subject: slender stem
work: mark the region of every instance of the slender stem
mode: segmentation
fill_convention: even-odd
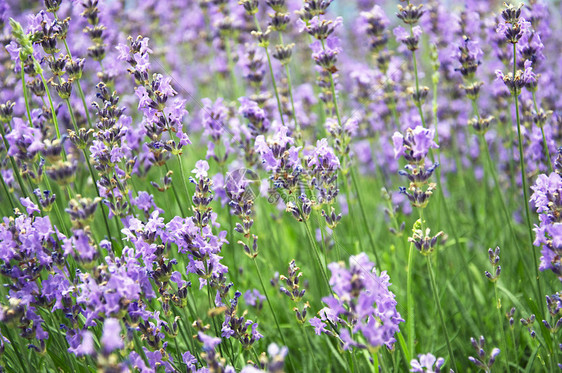
[[[207,293],[207,298],[208,302],[209,310],[212,310],[215,306],[216,308],[216,303],[212,300],[211,289],[211,285],[209,281],[207,281],[207,287],[206,285]],[[217,337],[221,336],[221,332],[220,334],[219,329],[217,326],[216,321],[214,316],[211,316],[211,318],[214,330],[215,330],[215,334]],[[223,348],[226,352],[226,348],[225,344],[221,344],[220,346],[219,344],[219,350],[222,356],[226,356],[224,352],[223,353]],[[207,259],[205,259],[205,263],[204,268],[208,268]],[[232,363],[232,356],[230,355],[231,365]]]
[[[256,359],[256,364],[259,364],[260,358],[259,360],[259,356],[256,351],[254,347],[252,346],[251,350],[253,354],[255,359]]]
[[[87,164],[88,168],[97,196],[101,199],[101,196],[94,171],[91,165],[88,152],[86,149],[82,149],[83,156]],[[66,104],[71,117],[71,121],[73,125],[75,131],[78,135],[78,127],[72,107],[69,99],[64,100]],[[109,240],[112,240],[112,236],[107,217],[103,203],[100,203],[102,215],[103,215],[104,223]]]
[[[171,187],[175,197],[176,201],[181,213],[184,217],[187,216],[182,207],[182,205],[180,201],[179,196],[173,182],[172,183]],[[167,163],[164,163],[164,165],[167,173],[168,172],[170,171],[168,166]]]
[[[547,164],[549,173],[553,173],[553,168],[551,156],[546,139],[545,133],[544,130],[544,126],[541,124],[539,127],[541,130],[545,155],[547,158]],[[539,114],[539,111],[536,98],[536,94],[533,90],[532,95],[534,107],[536,113]]]
[[[238,82],[237,81],[235,73],[233,61],[232,54],[231,42],[229,37],[225,37],[225,48],[227,56],[227,61],[229,72],[230,78],[231,76],[231,82],[235,97],[237,98],[239,94]]]
[[[30,111],[30,105],[27,96],[25,84],[25,76],[23,73],[23,65],[22,67],[22,79],[23,91],[25,100],[26,110],[28,114],[28,118],[30,126],[32,125]],[[67,236],[69,235],[69,231],[62,217],[56,200],[54,203],[55,212],[65,234]],[[25,189],[23,185],[19,171],[15,166],[15,162],[11,156],[10,158],[15,174],[16,172],[16,177],[24,195],[26,194]],[[0,129],[5,143],[6,149],[8,149],[7,142],[6,144],[4,129],[2,124],[0,124]],[[52,191],[52,189],[49,182],[48,177],[45,177],[45,183],[47,186],[48,190]]]
[[[23,370],[21,371],[26,371],[26,367],[29,367],[29,361],[27,355],[27,351],[26,350],[20,351],[20,344],[17,335],[15,338],[11,330],[13,327],[5,325],[6,334],[6,338],[10,341],[10,344],[14,350],[16,354],[18,360]],[[24,355],[28,364],[24,363],[21,355]]]
[[[421,225],[421,228],[422,234],[425,234],[424,215],[424,208],[420,207],[419,209],[418,207],[420,221]]]
[[[498,326],[500,327],[502,335],[502,347],[505,352],[503,360],[505,365],[505,369],[510,372],[510,368],[508,362],[511,361],[508,354],[509,354],[507,346],[507,339],[504,326],[505,319],[502,317],[501,306],[501,300],[499,297],[496,283],[494,283],[494,290],[495,294],[496,306],[498,321]]]
[[[355,172],[352,166],[351,173],[352,181],[356,192],[363,221],[368,234],[369,240],[377,262],[377,266],[381,266],[382,264],[380,260],[378,255],[378,251],[376,248],[372,234],[371,230],[368,226],[368,222],[363,202],[361,197],[360,190]]]
[[[351,199],[351,189],[348,178],[346,172],[345,174],[342,169],[341,175],[345,182],[345,189],[344,193],[346,200],[347,206],[353,206]],[[358,228],[356,224],[352,224],[352,228],[353,230],[352,235],[358,238],[357,241],[358,241],[362,252],[363,250],[363,244],[360,238],[360,233]],[[355,221],[355,213],[353,209],[348,209],[348,211],[351,221]],[[359,190],[356,188],[356,194],[359,194]],[[364,225],[367,226],[367,225],[364,221]],[[374,251],[374,245],[373,248]]]
[[[252,260],[256,268],[256,269],[260,283],[270,310],[273,316],[279,336],[280,336],[282,341],[285,346],[289,346],[288,345],[282,332],[281,331],[280,325],[275,312],[272,305],[266,288],[257,261],[255,256]],[[290,355],[288,355],[289,363],[294,371],[294,369]]]
[[[33,193],[33,192],[37,187],[34,182],[32,183],[31,177],[27,176],[26,180],[28,183],[30,193],[29,193],[35,201],[36,205],[37,205],[40,211],[40,215],[43,216],[44,216],[44,212],[43,208],[40,203],[39,198],[38,196]]]
[[[339,242],[336,236],[336,229],[335,227],[332,231],[331,235],[333,239],[334,243],[335,252],[336,256],[336,261],[342,260],[343,258],[342,254],[341,256],[340,248],[338,242]],[[321,230],[323,244],[324,242],[324,235],[322,229]],[[326,224],[326,229],[327,227],[327,222]]]
[[[411,355],[411,356],[415,356],[415,350],[414,346],[415,336],[415,311],[414,307],[413,286],[412,275],[414,262],[413,264],[414,249],[413,242],[411,242],[408,253],[407,280],[407,315],[408,323],[407,321],[408,331],[408,349]]]
[[[325,268],[320,257],[319,249],[315,241],[310,228],[307,221],[305,220],[304,219],[304,224],[306,229],[307,235],[311,245],[313,248],[313,252],[315,253],[315,257],[320,268],[322,275],[329,292],[330,291],[331,293],[331,287],[329,283],[329,280],[326,273]]]
[[[441,153],[439,145],[438,122],[438,104],[437,100],[438,88],[438,79],[434,77],[432,89],[433,89],[432,108],[433,117],[434,133],[434,140],[438,147],[434,150],[437,154],[437,160],[440,166],[441,164]],[[440,192],[440,199],[445,207],[447,203],[443,193],[443,189],[441,185],[441,170],[438,166],[436,170],[436,175]],[[441,222],[441,211],[439,208],[438,213],[439,222]],[[438,75],[438,71],[434,70],[434,74]],[[431,149],[432,153],[431,154],[433,158],[433,149]]]
[[[359,188],[355,179],[354,174],[353,168],[351,168],[351,174],[355,191],[358,197],[363,219],[364,224],[367,229],[371,245],[377,261],[377,265],[381,265],[378,255],[377,251],[375,248],[374,241],[371,232],[368,228],[368,225],[365,212],[364,211],[363,203],[361,201],[361,192]],[[331,92],[333,103],[339,127],[343,128],[342,120],[341,119],[334,81],[332,72],[327,72],[330,79]],[[348,181],[345,174],[343,176],[346,183],[347,189],[347,197],[349,208],[351,205],[349,202],[349,195],[350,189],[348,185]],[[321,41],[322,48],[325,52],[325,42],[322,38]],[[359,241],[361,245],[361,240],[359,240]]]
[[[385,78],[384,83],[384,92],[388,95],[390,102],[387,106],[391,113],[393,119],[397,128],[400,126],[400,122],[399,115],[396,109],[396,101],[395,92],[390,82],[392,80],[388,77],[387,72],[388,74],[388,68],[383,69],[385,70],[381,70]]]
[[[516,246],[520,248],[517,241],[516,236],[508,210],[505,202],[503,197],[503,193],[500,188],[500,184],[490,153],[486,140],[483,134],[481,134],[480,139],[484,149],[487,159],[489,171],[492,176],[499,199],[500,199],[505,218]],[[518,249],[519,257],[521,260],[521,254]]]
[[[24,65],[22,60],[21,65],[21,72],[22,90],[25,102],[26,110],[28,118],[29,124],[31,127],[32,123],[32,119],[30,109],[29,99],[27,93],[27,91],[25,81]]]
[[[12,199],[11,193],[10,193],[8,188],[5,182],[3,177],[0,177],[4,191],[5,191],[6,195],[11,207],[11,209],[12,213],[15,208],[15,205]]]
[[[13,157],[9,156],[10,161],[12,166],[13,172],[15,175],[21,190],[22,194],[26,197],[28,197],[27,192],[20,175],[19,169]],[[9,149],[9,145],[6,138],[5,130],[3,124],[4,123],[0,123],[0,134],[2,137],[6,151],[7,153]]]
[[[85,98],[85,95],[81,86],[80,80],[77,80],[76,82],[79,95],[83,104],[84,109],[86,116],[87,121],[89,125],[89,129],[93,127],[89,112]]]
[[[299,322],[299,324],[301,328],[301,330],[307,341],[308,348],[313,360],[315,371],[320,372],[320,369],[317,362],[314,351],[313,346],[310,340],[310,338],[304,326],[304,324]]]
[[[89,155],[87,154],[85,148],[84,150],[84,155],[89,171],[91,175],[96,192],[96,195],[101,198],[101,194],[100,194],[96,179],[95,178],[94,172],[89,159]],[[108,214],[105,209],[107,207],[103,204],[105,203],[100,203],[101,211],[103,216],[104,222],[108,236],[108,240],[112,240],[112,236],[110,227],[109,226],[108,218]],[[118,238],[119,236],[119,230],[117,236]],[[120,243],[117,245],[120,246]]]
[[[514,354],[513,357],[514,355],[517,359],[518,353],[518,349],[515,337],[514,329],[510,324],[510,332],[513,343],[513,348]]]
[[[62,140],[62,139],[59,127],[56,113],[48,85],[43,73],[43,71],[38,61],[32,56],[34,64],[38,69],[38,73],[45,88],[49,102],[50,107],[52,116],[53,123],[55,127],[57,138]],[[66,162],[66,153],[64,147],[62,147],[62,152],[63,158]]]
[[[293,119],[295,123],[295,130],[298,134],[300,131],[300,126],[299,126],[296,114],[294,101],[292,89],[292,84],[290,70],[289,65],[288,63],[284,65],[287,78],[288,91],[291,103],[291,107],[293,116]],[[284,45],[283,37],[281,32],[278,33],[281,45]]]
[[[187,188],[186,177],[184,170],[183,163],[181,156],[179,154],[177,155],[180,171],[180,175],[182,182],[185,194],[187,198],[188,204],[190,207],[192,204],[192,202],[188,187]]]
[[[338,100],[337,99],[335,87],[335,83],[333,77],[333,73],[329,71],[328,77],[329,75],[333,104],[334,102],[334,107],[339,126],[342,127],[342,122],[339,110]],[[321,39],[321,42],[322,48],[325,52],[325,43],[323,39]]]
[[[82,88],[80,83],[80,79],[77,79],[76,82],[78,90],[79,96],[80,97],[82,102],[89,127],[90,128],[92,127],[92,123],[87,105],[85,98],[85,95]],[[63,41],[66,51],[68,55],[71,59],[73,58],[70,49],[66,40],[64,37]],[[58,21],[58,16],[56,12],[53,12],[54,16]]]
[[[416,50],[412,51],[412,56],[414,71],[415,80],[416,98],[418,98],[414,100],[414,103],[418,110],[421,120],[423,126],[425,129],[426,125],[425,120],[422,108],[420,95],[419,82],[417,59],[415,51]],[[411,23],[410,26],[410,34],[413,38],[413,27]]]
[[[325,241],[324,232],[322,229],[320,221],[321,221],[321,216],[317,209],[316,211],[312,212],[316,214],[316,219],[318,223],[319,229],[321,236],[320,247],[321,245],[322,252],[324,259],[324,266],[327,267],[328,263],[327,245],[326,245]],[[336,237],[335,239],[334,235],[332,231],[332,237],[334,241],[335,243],[336,241]],[[336,259],[337,260],[339,260],[339,254]]]
[[[426,255],[428,271],[430,276],[430,280],[433,294],[438,310],[440,320],[445,337],[448,351],[453,366],[456,372],[457,370],[456,362],[455,360],[451,346],[449,337],[444,318],[438,294],[437,287],[435,282],[435,278],[431,262],[431,257]]]
[[[533,245],[533,229],[530,216],[529,207],[529,202],[526,177],[524,156],[523,151],[522,136],[517,92],[514,89],[513,94],[513,98],[515,105],[516,117],[518,136],[519,159],[524,199],[523,203],[525,207],[525,213],[531,248],[533,255],[533,265],[535,273],[538,294],[537,295],[537,300],[540,304],[545,303],[540,301],[542,296],[542,292],[538,270],[536,251]],[[515,42],[513,45],[513,76],[515,79],[516,72],[517,50]],[[544,305],[540,306],[541,316],[544,312]]]
[[[69,236],[70,232],[70,231],[67,226],[65,221],[64,221],[61,213],[56,199],[55,198],[54,204],[55,214],[56,214],[60,224],[61,224],[63,231],[67,237]],[[53,190],[48,179],[48,177],[45,177],[44,179],[48,190],[52,192],[53,192]]]
[[[267,46],[263,46],[268,61],[268,65],[272,82],[273,87],[275,95],[280,116],[281,121],[283,125],[284,127],[285,125],[283,115],[283,111],[275,79],[273,68],[271,61],[271,59]],[[257,17],[255,13],[253,16],[257,30],[261,33],[261,27],[257,18]]]

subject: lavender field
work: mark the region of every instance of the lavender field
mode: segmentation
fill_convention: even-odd
[[[0,372],[560,372],[562,368],[562,51],[562,1],[530,0],[512,4],[499,1],[269,0],[0,0]]]

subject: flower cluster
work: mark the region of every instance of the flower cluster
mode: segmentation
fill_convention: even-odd
[[[534,186],[531,187],[533,191],[531,199],[539,216],[539,225],[535,227],[535,246],[542,247],[541,252],[541,256],[539,269],[542,271],[550,270],[562,280],[562,219],[561,215],[562,207],[562,177],[557,173],[554,172],[549,175],[542,174],[538,176]]]
[[[423,373],[440,373],[445,361],[443,358],[437,358],[430,353],[425,354],[419,354],[417,359],[413,359],[410,363],[411,367],[410,372]]]
[[[306,289],[301,289],[301,279],[302,273],[299,268],[293,259],[289,264],[287,272],[287,276],[283,275],[279,277],[280,280],[285,282],[285,286],[280,286],[279,290],[291,300],[296,306],[292,309],[296,314],[297,320],[302,323],[306,322],[307,316],[307,310],[310,306],[308,302],[305,302],[301,307],[300,304],[305,294]]]
[[[562,147],[562,78],[559,2],[536,0],[498,8],[492,2],[468,1],[461,8],[445,0],[391,2],[314,0],[200,0],[196,1],[0,0],[0,75],[0,275],[3,284],[0,302],[0,371],[25,371],[182,372],[386,371],[443,372],[447,363],[455,370],[556,370],[562,317],[559,283],[562,279]],[[472,280],[467,250],[487,247],[490,266],[484,274],[497,290],[501,273],[503,294],[515,294],[529,300],[509,310],[497,294],[494,304],[478,296],[489,284]],[[505,358],[495,363],[500,349],[485,348],[484,337],[469,342],[469,329],[500,337]],[[524,245],[506,243],[526,226],[533,237],[538,256],[524,255]],[[474,309],[483,319],[496,312],[497,324],[471,322]],[[445,246],[446,235],[430,224],[446,224],[455,239]],[[426,352],[439,345],[448,348],[442,358]],[[438,317],[442,327],[434,331],[424,327]],[[498,244],[521,252],[501,254]],[[433,255],[440,246],[447,247],[437,262]],[[531,334],[521,338],[514,321]],[[427,206],[438,186],[439,202]],[[423,255],[428,269],[421,267],[416,251]],[[441,297],[445,288],[453,303]],[[506,320],[512,335],[504,336]],[[467,312],[452,322],[459,309]],[[520,268],[534,268],[536,276]],[[401,234],[411,225],[410,237]],[[535,360],[524,354],[535,350]]]
[[[405,170],[398,172],[409,179],[411,185],[407,188],[401,187],[399,191],[407,196],[413,206],[422,208],[426,206],[436,186],[434,183],[428,183],[428,181],[437,167],[439,167],[439,163],[434,163],[428,166],[425,163],[425,159],[430,150],[439,146],[434,142],[435,133],[433,129],[427,129],[421,126],[418,126],[413,129],[408,128],[405,135],[397,132],[393,135],[394,153],[396,159],[403,157],[409,163],[405,166]]]
[[[394,294],[387,288],[390,286],[389,277],[384,271],[377,275],[373,264],[368,258],[364,253],[349,258],[349,269],[340,263],[331,263],[328,267],[332,274],[330,279],[333,295],[323,298],[323,301],[327,306],[318,312],[320,318],[316,317],[309,320],[318,335],[325,333],[333,336],[338,335],[344,349],[357,348],[367,348],[375,350],[384,345],[391,348],[395,341],[394,335],[399,329],[399,324],[404,321],[396,309],[397,304]],[[362,341],[362,337],[367,342],[366,346]],[[330,328],[336,328],[333,333]]]
[[[500,255],[500,248],[496,247],[493,251],[490,247],[490,249],[488,249],[488,253],[489,261],[492,266],[493,270],[493,273],[487,272],[489,271],[485,271],[485,276],[492,282],[493,282],[497,281],[501,273],[501,265],[499,265],[500,258],[499,253]]]
[[[489,372],[491,368],[494,364],[497,357],[500,353],[500,348],[493,348],[489,355],[486,354],[485,347],[485,340],[482,335],[478,340],[471,338],[471,343],[474,349],[477,353],[477,357],[469,356],[469,361],[473,363],[476,367],[487,372]]]

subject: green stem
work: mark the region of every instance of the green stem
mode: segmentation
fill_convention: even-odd
[[[499,297],[496,283],[494,283],[494,286],[496,305],[495,307],[497,311],[498,322],[498,326],[500,327],[502,335],[502,347],[505,352],[503,360],[505,365],[505,370],[510,371],[509,363],[510,359],[508,354],[509,354],[507,346],[507,339],[504,326],[505,319],[502,317],[501,306],[501,300]]]
[[[301,325],[301,330],[305,337],[308,346],[309,352],[312,356],[313,361],[316,373],[321,371],[319,367],[316,359],[312,343],[311,344],[310,338],[307,332],[306,333],[306,329],[302,323],[299,323],[300,327]]]
[[[550,153],[546,139],[546,137],[544,131],[543,125],[542,124],[538,127],[540,127],[542,136],[545,155],[547,158],[547,164],[549,173],[553,173],[553,167]],[[538,106],[537,103],[536,98],[536,94],[533,90],[532,95],[534,107],[536,113],[539,114]]]
[[[13,172],[15,174],[17,182],[20,187],[22,194],[26,197],[28,197],[27,192],[20,174],[19,169],[13,157],[9,155],[10,162],[12,166]],[[3,124],[4,123],[0,123],[0,134],[2,137],[6,151],[8,153],[9,145],[6,138],[5,130]]]
[[[298,134],[300,131],[300,127],[297,120],[294,101],[292,89],[292,83],[290,71],[289,64],[284,64],[285,69],[287,78],[288,91],[291,103],[291,107],[293,116],[293,119],[295,123],[295,130]],[[281,32],[278,33],[281,45],[284,45],[283,37]]]
[[[275,79],[273,68],[271,61],[271,59],[267,46],[263,46],[268,61],[268,65],[270,73],[272,83],[276,99],[282,125],[285,126],[283,115],[283,111]],[[256,14],[253,15],[253,16],[256,27],[259,33],[260,31],[261,33],[261,27],[257,18]]]
[[[344,194],[346,198],[347,206],[353,206],[351,198],[351,189],[348,178],[346,173],[341,170],[341,176],[344,180],[345,189]],[[360,240],[361,235],[358,228],[356,224],[352,224],[353,231],[351,235],[357,237],[357,241],[362,251],[364,251],[363,247],[363,243],[361,239]],[[355,213],[353,209],[348,208],[349,216],[351,221],[355,221]],[[356,190],[357,195],[359,190]],[[375,250],[373,245],[374,252]]]
[[[336,255],[336,261],[339,261],[343,259],[343,256],[341,255],[340,248],[338,242],[339,242],[336,236],[336,228],[335,226],[332,230],[331,236],[332,236],[334,242],[334,246]],[[321,230],[322,235],[322,239],[323,245],[325,241],[324,235],[322,229]],[[325,226],[327,227],[327,222]]]
[[[500,184],[490,153],[486,140],[483,134],[480,134],[480,139],[484,149],[487,159],[489,171],[494,181],[496,191],[501,204],[504,215],[512,236],[518,249],[520,248],[517,241],[516,236],[507,207],[503,197],[503,193],[500,188]],[[523,260],[519,249],[518,251],[519,255],[519,260]]]
[[[438,104],[437,100],[438,86],[438,80],[434,78],[433,81],[433,92],[432,105],[434,132],[434,140],[437,145],[435,151],[437,154],[437,160],[440,166],[441,164],[441,150],[439,146],[438,123]],[[441,185],[441,170],[438,166],[436,170],[436,175],[440,192],[440,199],[445,207],[447,203],[443,193],[443,189]],[[438,213],[438,220],[441,224],[441,211],[439,208]],[[433,148],[431,154],[433,158]],[[438,72],[434,70],[434,74]]]
[[[328,75],[330,79],[330,84],[332,96],[333,104],[334,102],[334,107],[339,127],[343,129],[342,122],[339,110],[337,96],[336,97],[335,83],[333,77],[333,73],[331,72],[330,71]],[[323,39],[321,39],[321,42],[322,48],[325,52],[325,43]]]
[[[173,192],[178,206],[181,213],[184,217],[187,216],[185,212],[182,207],[181,200],[180,202],[179,196],[173,182],[172,183],[171,187]],[[167,173],[170,171],[168,166],[167,163],[164,163],[165,168]]]
[[[275,312],[272,305],[266,288],[257,261],[256,257],[253,257],[252,260],[255,266],[262,289],[266,298],[267,303],[275,322],[278,333],[282,341],[285,346],[289,346],[287,343],[283,334],[281,331],[280,325]],[[289,366],[290,364],[292,369],[294,372],[294,367],[290,355],[288,356],[289,362]]]
[[[179,154],[177,155],[180,171],[180,175],[185,193],[187,198],[188,204],[190,207],[192,204],[192,202],[190,194],[187,186],[185,173],[181,156]]]
[[[89,172],[97,195],[100,199],[101,196],[95,175],[94,171],[91,165],[88,152],[86,149],[82,149],[82,152],[88,167]],[[109,240],[112,240],[112,236],[108,221],[106,212],[103,203],[100,203],[102,215],[103,215],[104,223]],[[72,107],[69,99],[66,99],[65,102],[69,111],[71,117],[71,121],[73,125],[75,131],[78,135],[78,127]]]
[[[84,109],[88,124],[89,124],[89,128],[92,128],[92,123],[87,105],[85,98],[85,95],[83,91],[80,83],[80,79],[77,79],[76,82],[79,94],[79,96],[81,99]],[[68,55],[71,59],[73,58],[70,49],[66,40],[64,37],[63,41],[66,51]],[[54,16],[58,21],[58,16],[56,12],[53,12]]]
[[[416,107],[417,107],[421,120],[422,124],[425,129],[426,125],[425,120],[423,113],[422,107],[420,99],[419,79],[418,72],[417,59],[415,51],[416,50],[412,51],[412,57],[414,70],[415,82],[416,96],[418,99],[413,101]],[[410,34],[413,38],[413,27],[411,23],[410,26]]]
[[[214,309],[216,307],[216,303],[212,300],[211,290],[211,286],[209,281],[207,281],[207,287],[206,285],[207,293],[207,297],[209,309],[210,310]],[[211,316],[211,319],[215,333],[216,336],[219,337],[221,336],[220,330],[217,326],[217,324],[214,316]],[[222,356],[226,356],[226,355],[223,350],[227,350],[226,344],[222,344],[220,345],[219,346],[219,350]],[[208,259],[205,259],[205,263],[204,267],[208,269],[207,260]],[[232,356],[230,355],[231,364],[234,365],[232,360]]]
[[[525,207],[525,213],[530,242],[531,250],[533,254],[533,265],[535,273],[538,294],[537,295],[537,302],[543,304],[544,302],[540,301],[542,296],[542,292],[538,270],[536,251],[533,245],[533,229],[530,216],[529,203],[525,166],[525,162],[523,152],[521,125],[519,111],[519,106],[517,93],[514,89],[513,93],[513,97],[515,105],[516,117],[518,136],[518,142],[520,167],[524,199],[523,203]],[[515,79],[516,71],[517,51],[516,46],[516,42],[513,45],[513,76]],[[540,306],[541,316],[544,314],[544,305]]]
[[[5,182],[3,177],[0,177],[4,191],[5,191],[6,195],[11,207],[11,209],[12,213],[15,208],[15,205],[12,199],[11,194]],[[2,125],[1,123],[0,125]]]
[[[29,367],[29,361],[25,349],[24,352],[20,351],[20,344],[17,335],[15,338],[11,330],[13,327],[5,325],[6,334],[6,338],[10,341],[10,344],[14,350],[18,360],[22,368],[22,371],[26,371],[26,367]],[[27,364],[24,363],[21,355],[24,355],[26,359],[27,363]]]
[[[329,292],[330,291],[331,293],[331,287],[325,270],[325,266],[322,263],[321,257],[320,256],[319,249],[314,239],[314,235],[312,233],[307,221],[305,220],[304,219],[304,224],[306,229],[307,235],[314,252],[317,263],[321,271],[322,275],[323,278]]]
[[[445,337],[448,351],[453,367],[457,371],[456,361],[455,360],[451,346],[449,337],[444,318],[442,309],[440,303],[434,274],[431,262],[431,257],[426,255],[428,271],[430,276],[431,287],[434,297],[435,302],[437,306],[440,320]]]
[[[515,336],[514,329],[510,324],[510,332],[513,343],[513,349],[514,355],[517,359],[518,354],[518,350],[516,341]]]
[[[226,51],[228,64],[229,74],[231,78],[231,83],[233,87],[235,98],[238,98],[239,92],[238,83],[236,77],[234,68],[232,55],[230,38],[229,37],[225,37],[225,49]]]
[[[368,226],[368,222],[364,206],[361,195],[360,190],[355,172],[353,166],[350,170],[353,184],[356,192],[363,221],[368,234],[369,240],[377,262],[377,266],[381,267],[382,265],[378,255],[378,251],[375,245],[371,230]]]
[[[424,209],[425,208],[421,207],[419,209],[418,207],[419,215],[420,219],[421,227],[422,234],[425,234],[425,226],[424,213]]]
[[[31,127],[32,125],[32,119],[30,109],[29,98],[28,98],[26,86],[25,81],[24,65],[22,60],[21,65],[21,70],[22,90],[25,102],[26,110],[28,118],[29,124]]]
[[[408,253],[407,281],[406,288],[407,286],[407,316],[408,320],[407,324],[408,328],[408,349],[411,355],[411,356],[415,356],[415,350],[414,346],[415,336],[415,314],[413,292],[413,283],[412,279],[413,267],[414,245],[411,241]]]
[[[51,111],[53,123],[55,127],[57,138],[62,140],[62,139],[58,123],[57,117],[52,99],[48,85],[43,73],[43,71],[38,61],[32,56],[34,64],[44,86],[47,94]],[[62,147],[62,152],[63,158],[66,162],[66,153],[64,147]]]

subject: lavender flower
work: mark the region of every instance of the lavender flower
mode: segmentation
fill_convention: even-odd
[[[500,353],[500,349],[494,347],[487,358],[484,348],[485,348],[485,340],[483,336],[481,336],[478,341],[471,337],[471,343],[473,347],[477,353],[477,357],[469,356],[468,360],[474,364],[478,368],[487,372],[489,372],[495,361],[497,357]]]
[[[418,49],[419,38],[422,34],[422,30],[420,26],[415,26],[412,30],[412,35],[402,27],[398,25],[393,31],[394,34],[397,40],[405,45],[410,51],[414,51]]]
[[[434,129],[428,129],[418,126],[413,129],[408,129],[405,136],[398,132],[395,132],[392,138],[394,146],[394,150],[395,158],[398,158],[402,156],[409,162],[414,163],[419,163],[423,161],[431,148],[438,148],[438,145],[434,142],[435,133]]]
[[[257,331],[258,324],[246,319],[244,315],[240,316],[237,315],[238,298],[241,296],[241,292],[236,292],[234,297],[231,301],[230,307],[227,310],[225,316],[225,320],[222,325],[222,337],[228,338],[232,337],[239,340],[243,348],[250,349],[255,342],[263,337],[263,335]]]
[[[425,166],[425,159],[430,149],[439,147],[434,140],[434,129],[426,129],[419,125],[415,129],[408,128],[405,136],[398,132],[393,135],[394,151],[395,158],[404,157],[408,163],[404,171],[399,171],[399,174],[408,178],[410,182],[409,188],[401,187],[399,191],[407,196],[413,206],[422,208],[426,206],[435,187],[434,183],[427,182],[440,163],[435,163],[429,166]]]
[[[250,306],[257,308],[259,310],[261,310],[263,306],[263,303],[266,299],[266,297],[260,293],[258,289],[252,289],[254,290],[249,290],[244,293],[244,300],[247,305]]]
[[[105,353],[109,353],[117,349],[121,349],[124,345],[120,335],[121,330],[121,326],[118,319],[109,318],[105,320],[103,328],[103,335],[101,341]]]
[[[556,212],[561,208],[562,204],[561,196],[562,190],[562,179],[558,173],[553,172],[549,175],[541,174],[537,179],[534,186],[531,187],[533,193],[530,200],[534,205],[536,210],[539,215],[539,225],[535,227],[535,238],[534,245],[538,247],[542,247],[540,263],[539,269],[542,271],[551,270],[562,280],[562,221],[560,221],[560,214]]]
[[[500,258],[499,254],[501,249],[497,246],[495,250],[489,249],[488,251],[489,261],[493,268],[493,274],[487,271],[485,271],[485,275],[489,280],[493,282],[497,281],[501,273],[501,265],[499,265]]]
[[[411,367],[410,372],[427,373],[441,373],[441,367],[444,365],[445,361],[443,358],[437,358],[430,353],[426,354],[419,354],[417,359],[412,359],[410,363]]]
[[[380,275],[376,274],[374,265],[368,258],[366,254],[362,253],[356,256],[351,256],[349,261],[350,269],[345,268],[339,263],[331,263],[328,267],[332,273],[330,281],[334,295],[322,299],[327,306],[318,312],[321,321],[316,318],[309,320],[315,328],[317,334],[324,332],[327,325],[337,325],[340,329],[339,333],[344,350],[352,347],[377,349],[385,344],[390,349],[395,341],[394,335],[399,329],[399,323],[404,321],[396,309],[396,302],[393,293],[389,291],[389,277],[384,270]],[[359,334],[365,338],[367,346],[360,342]]]

